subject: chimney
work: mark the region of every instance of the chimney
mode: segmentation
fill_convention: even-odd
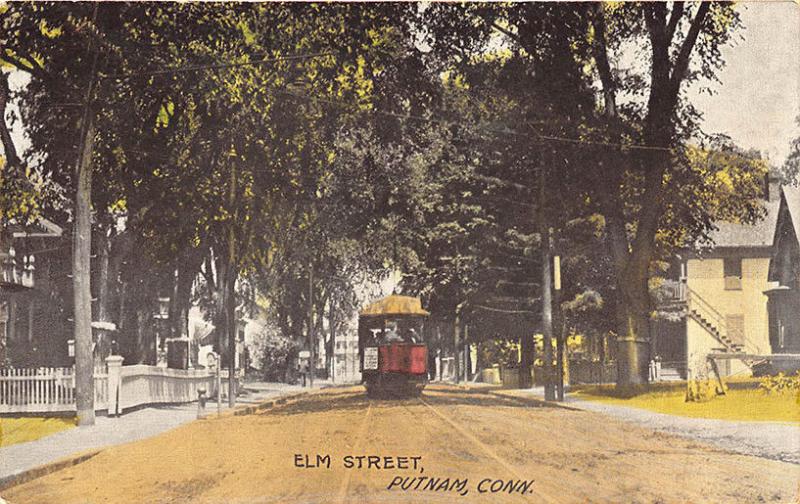
[[[764,198],[767,201],[777,201],[780,197],[781,179],[776,175],[772,169],[765,175],[765,182],[764,186],[765,191]]]

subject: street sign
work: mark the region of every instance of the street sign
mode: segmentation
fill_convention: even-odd
[[[302,350],[298,352],[298,357],[301,359],[310,359],[310,351],[308,350]]]
[[[378,370],[378,347],[366,347],[364,350],[364,359],[363,370]]]

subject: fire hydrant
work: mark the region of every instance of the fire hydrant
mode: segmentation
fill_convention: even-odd
[[[205,405],[207,399],[206,394],[206,390],[203,388],[199,388],[197,392],[198,392],[198,407],[197,418],[199,419],[204,417]]]

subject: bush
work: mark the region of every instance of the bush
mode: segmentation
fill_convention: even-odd
[[[490,367],[494,365],[499,365],[505,367],[517,367],[518,363],[518,354],[519,356],[518,344],[506,340],[499,339],[495,340],[488,340],[480,342],[478,348],[478,361],[482,367]]]
[[[800,391],[800,370],[796,374],[788,376],[781,372],[774,376],[766,376],[762,378],[759,388],[768,394],[777,394],[790,393]]]
[[[273,328],[265,327],[259,337],[259,349],[260,367],[264,381],[275,381],[282,382],[287,380],[291,374],[295,359],[298,352],[298,344],[292,340]]]

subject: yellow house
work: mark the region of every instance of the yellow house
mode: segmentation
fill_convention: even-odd
[[[780,187],[771,180],[767,190],[766,217],[754,225],[719,222],[711,237],[714,244],[713,249],[689,253],[679,258],[678,263],[680,273],[674,299],[680,307],[682,315],[678,321],[656,323],[653,333],[653,357],[665,361],[662,365],[663,373],[681,378],[703,376],[707,371],[707,354],[712,353],[741,353],[762,355],[771,353],[767,304],[768,299],[764,292],[769,289],[769,267],[773,252],[773,242],[780,199]],[[719,373],[724,376],[751,374],[749,364],[737,359],[719,361]]]

